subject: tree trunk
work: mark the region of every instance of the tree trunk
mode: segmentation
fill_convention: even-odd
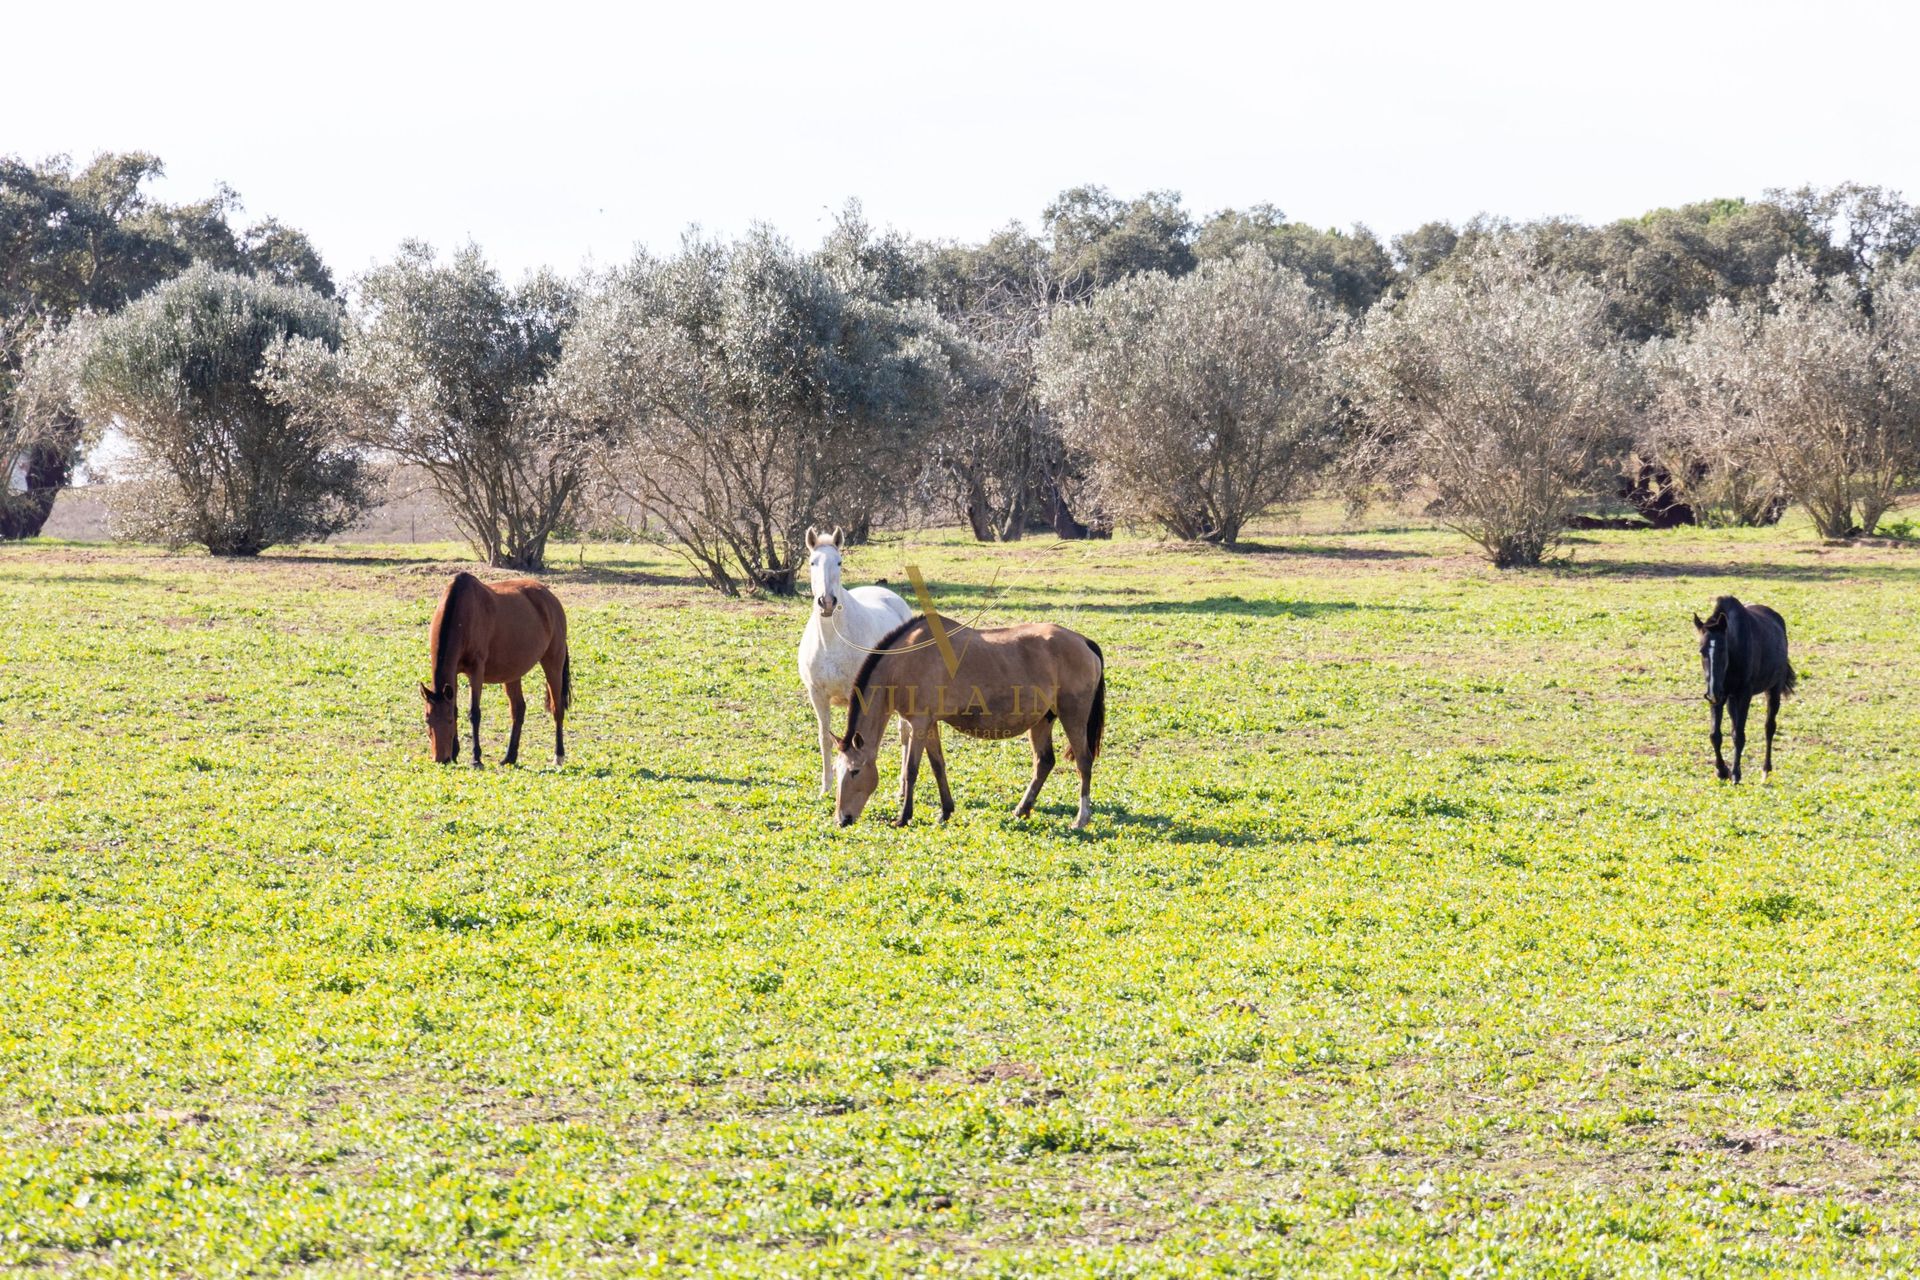
[[[978,542],[995,542],[995,532],[988,500],[983,486],[976,480],[971,484],[966,510],[966,515],[973,535]]]

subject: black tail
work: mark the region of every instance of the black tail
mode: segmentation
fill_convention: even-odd
[[[1088,639],[1087,643],[1101,664],[1099,679],[1095,690],[1087,728],[1090,760],[1097,760],[1101,753],[1105,716],[1106,684],[1103,652],[1098,644]]]
[[[1778,683],[1777,688],[1782,697],[1791,696],[1795,691],[1797,684],[1797,674],[1790,662],[1786,663],[1784,676]]]
[[[561,710],[570,710],[572,690],[571,665],[570,649],[563,660],[561,699]]]

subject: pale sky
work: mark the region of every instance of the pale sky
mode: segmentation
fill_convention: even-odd
[[[412,236],[446,247],[472,238],[506,271],[624,261],[636,244],[669,249],[689,223],[731,234],[760,219],[811,246],[849,196],[861,198],[871,221],[925,236],[977,239],[1016,217],[1032,225],[1053,193],[1089,181],[1125,194],[1176,188],[1196,215],[1265,200],[1320,226],[1365,222],[1386,237],[1435,217],[1573,215],[1596,221],[1690,200],[1852,178],[1920,194],[1919,7],[1885,0],[1805,3],[1608,0],[1604,3],[1102,3],[581,5],[564,0],[513,4],[84,4],[29,0],[8,14],[6,73],[0,80],[0,150],[29,157],[144,148],[166,160],[165,198],[195,198],[222,180],[243,194],[247,218],[273,214],[310,233],[338,276],[357,274]]]

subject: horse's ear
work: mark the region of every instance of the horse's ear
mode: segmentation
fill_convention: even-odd
[[[1707,629],[1706,624],[1702,622],[1696,612],[1693,616],[1693,623],[1697,631],[1703,632]]]
[[[818,531],[816,527],[810,525],[807,529],[805,535],[805,539],[806,545],[810,550],[816,547],[818,540]]]
[[[853,749],[860,749],[864,744],[864,740],[862,734],[856,730],[850,736],[850,742]]]
[[[444,686],[441,691],[441,696],[447,699],[451,699],[455,697],[456,691],[456,687],[454,683],[450,682]]]
[[[424,701],[431,703],[433,699],[433,692],[426,684],[422,683],[419,686],[420,693]]]
[[[836,526],[831,536],[832,543],[837,547],[843,546],[843,530],[841,526]]]

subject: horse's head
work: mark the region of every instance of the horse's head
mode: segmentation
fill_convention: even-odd
[[[452,682],[437,691],[424,684],[419,687],[425,705],[424,712],[433,758],[437,763],[452,763],[458,754],[456,687]]]
[[[1717,704],[1725,700],[1726,695],[1728,664],[1728,620],[1723,612],[1716,610],[1703,622],[1696,613],[1693,618],[1699,640],[1699,646],[1706,686],[1704,695],[1709,701]]]
[[[806,532],[806,542],[809,549],[809,569],[812,594],[815,606],[822,617],[831,617],[841,602],[841,580],[842,558],[839,546],[843,533],[838,527],[830,533],[822,533],[811,525]]]
[[[878,744],[877,740],[870,741],[862,731],[855,729],[844,738],[836,739],[836,760],[838,772],[838,785],[836,809],[837,824],[841,827],[849,826],[857,820],[876,788],[877,782],[876,760]]]

